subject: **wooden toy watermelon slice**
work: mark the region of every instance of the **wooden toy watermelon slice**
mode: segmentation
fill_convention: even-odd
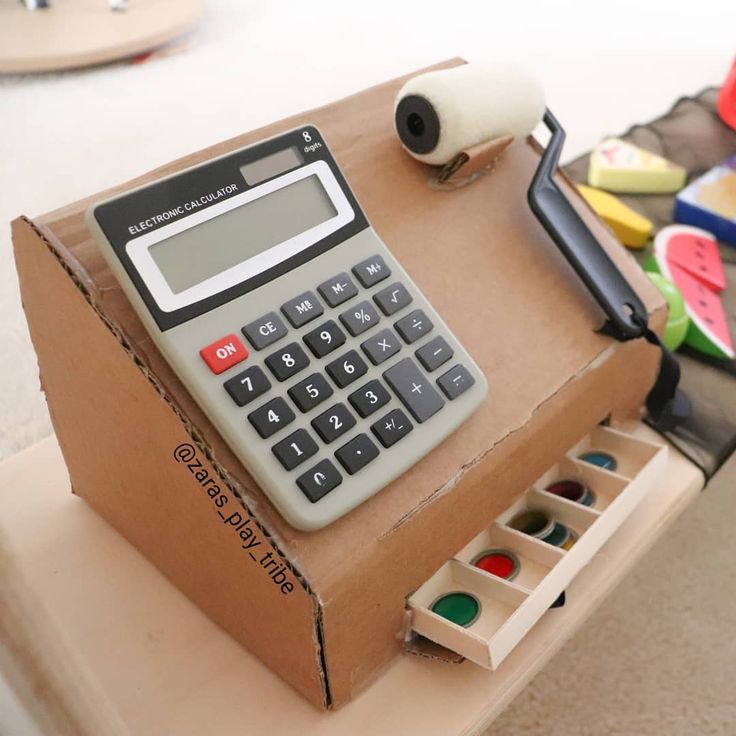
[[[654,258],[647,263],[647,270],[658,271],[677,286],[684,298],[687,314],[691,318],[684,342],[691,347],[705,354],[720,358],[734,358],[734,351],[726,316],[719,296],[687,271],[674,263],[668,262],[655,252]]]
[[[698,228],[682,225],[672,225],[664,228],[655,236],[654,247],[655,256],[688,272],[711,290],[720,293],[726,288],[726,281],[717,241],[709,232]]]

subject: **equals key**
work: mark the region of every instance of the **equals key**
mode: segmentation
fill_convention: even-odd
[[[447,398],[451,400],[455,399],[475,384],[475,380],[466,368],[462,364],[457,364],[452,368],[437,379],[437,383]]]

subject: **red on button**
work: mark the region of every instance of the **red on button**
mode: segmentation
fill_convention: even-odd
[[[248,355],[248,351],[237,336],[234,334],[230,334],[216,341],[200,350],[200,355],[213,373],[219,374],[231,367],[246,359]]]

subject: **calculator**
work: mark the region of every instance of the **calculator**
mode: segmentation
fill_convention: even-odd
[[[316,126],[307,125],[203,163],[90,207],[86,219],[109,265],[158,348],[241,462],[287,521],[297,529],[312,530],[326,526],[381,490],[446,438],[485,400],[488,385],[482,372],[371,227]]]

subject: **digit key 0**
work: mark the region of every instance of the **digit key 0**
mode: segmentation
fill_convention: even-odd
[[[310,502],[315,503],[337,487],[342,483],[342,476],[334,465],[330,460],[324,459],[309,470],[297,478],[296,483]]]

